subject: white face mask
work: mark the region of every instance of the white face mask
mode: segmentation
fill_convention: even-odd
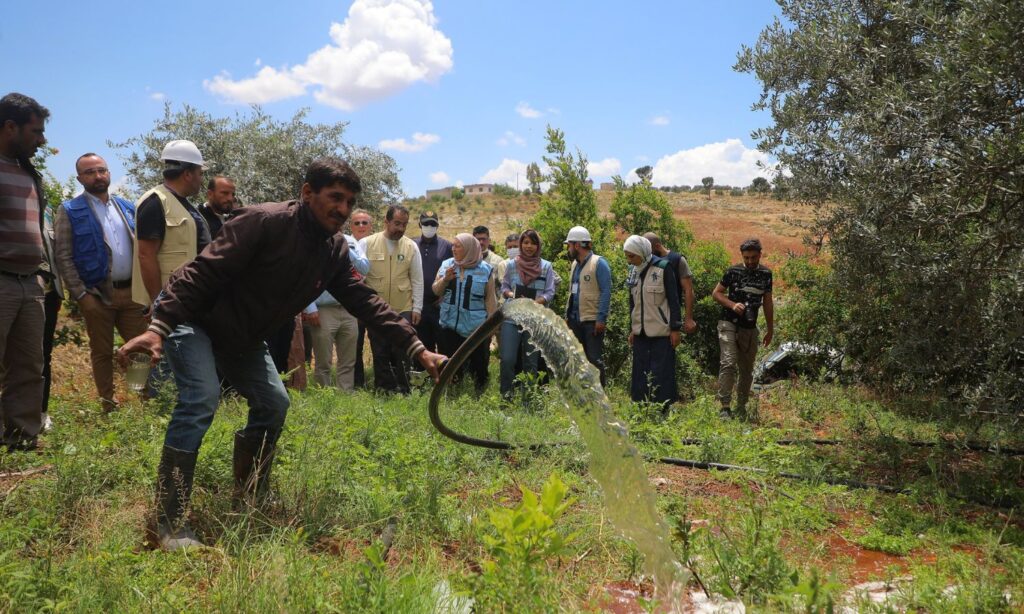
[[[507,250],[509,259],[513,259],[516,258],[519,254],[521,249],[517,248],[508,248]]]
[[[427,225],[425,226],[421,226],[421,235],[426,238],[433,238],[437,233],[438,227],[431,225]]]

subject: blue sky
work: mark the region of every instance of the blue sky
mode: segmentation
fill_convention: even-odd
[[[73,162],[80,153],[96,150],[110,162],[116,184],[124,177],[119,159],[106,145],[149,130],[165,102],[187,103],[215,115],[230,115],[256,102],[276,118],[289,118],[297,108],[310,107],[313,122],[348,121],[347,142],[380,147],[398,160],[405,193],[418,196],[427,188],[482,181],[525,185],[525,164],[542,159],[546,124],[564,130],[570,147],[578,147],[587,155],[595,183],[650,163],[657,185],[693,184],[710,174],[721,184],[747,185],[759,173],[751,131],[769,122],[767,115],[749,110],[760,90],[754,78],[731,70],[741,44],[752,44],[779,11],[772,0],[705,2],[686,0],[627,3],[568,1],[471,2],[402,0],[291,1],[263,4],[233,0],[156,3],[110,0],[84,3],[60,0],[9,5],[0,24],[0,89],[32,95],[52,111],[46,136],[59,151],[50,168],[61,179],[74,174]]]

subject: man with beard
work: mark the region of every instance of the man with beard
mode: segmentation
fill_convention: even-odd
[[[199,206],[198,209],[208,224],[212,237],[216,238],[223,224],[232,216],[235,206],[235,184],[230,178],[223,176],[215,176],[209,182],[207,188],[207,202]]]
[[[0,212],[0,299],[0,422],[2,426],[2,442],[10,450],[31,450],[37,448],[37,438],[42,426],[44,378],[44,360],[43,343],[45,323],[44,297],[48,283],[56,280],[50,238],[44,231],[44,211],[46,204],[40,175],[30,161],[38,149],[46,143],[44,133],[49,111],[32,98],[18,93],[11,93],[0,99]]]
[[[77,179],[85,189],[82,194],[64,203],[57,213],[55,225],[55,243],[58,268],[72,299],[76,301],[85,320],[89,343],[94,382],[105,412],[117,408],[113,380],[114,333],[115,327],[123,339],[130,339],[142,333],[147,325],[143,313],[145,306],[133,301],[131,292],[133,249],[132,236],[135,230],[135,206],[119,196],[109,194],[110,172],[105,159],[94,153],[85,153],[76,162]]]
[[[737,413],[744,417],[752,382],[752,373],[757,352],[759,331],[757,325],[759,307],[763,307],[767,330],[761,343],[766,347],[772,342],[774,323],[772,270],[760,264],[763,246],[758,238],[749,238],[739,245],[743,263],[730,266],[712,292],[712,298],[723,307],[717,327],[720,349],[720,366],[718,398],[721,406],[720,417],[727,418],[732,416],[730,405],[733,388],[736,384]]]
[[[154,301],[152,322],[146,332],[126,343],[120,351],[123,360],[132,352],[148,352],[155,362],[165,351],[178,385],[178,397],[166,432],[157,478],[157,539],[162,550],[174,550],[202,545],[186,520],[199,449],[216,411],[219,395],[216,366],[222,370],[249,405],[246,426],[234,434],[233,470],[236,502],[259,507],[267,498],[271,468],[290,401],[263,341],[268,332],[284,324],[325,291],[398,352],[423,366],[435,380],[444,357],[427,351],[406,319],[396,313],[354,274],[346,238],[340,232],[362,187],[358,176],[346,162],[332,158],[314,159],[306,173],[299,200],[245,208],[203,252],[175,272]]]

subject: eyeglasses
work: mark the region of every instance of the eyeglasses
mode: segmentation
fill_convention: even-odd
[[[109,168],[99,167],[97,168],[92,168],[81,171],[80,174],[85,176],[96,175],[105,175],[110,173]]]
[[[350,223],[354,226],[368,226],[372,223],[369,221],[353,221]]]
[[[421,226],[428,226],[437,227],[440,225],[436,222],[428,221],[424,221],[426,222],[421,223]]]

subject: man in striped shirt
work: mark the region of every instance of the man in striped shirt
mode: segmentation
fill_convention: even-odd
[[[44,292],[50,270],[43,230],[44,202],[40,177],[30,161],[39,147],[45,144],[44,130],[49,111],[33,99],[18,93],[11,93],[0,99],[0,389],[0,419],[3,427],[2,441],[10,450],[34,449],[41,428],[43,381]]]

